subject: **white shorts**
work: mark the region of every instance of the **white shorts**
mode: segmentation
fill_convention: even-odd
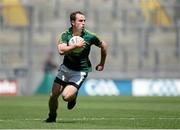
[[[82,84],[85,80],[88,74],[88,72],[75,71],[68,68],[64,65],[63,64],[61,65],[60,66],[58,70],[58,73],[55,79],[55,82],[59,84],[64,86],[64,87],[68,84],[75,86],[78,90]]]

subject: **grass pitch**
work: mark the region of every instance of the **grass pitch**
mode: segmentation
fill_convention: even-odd
[[[77,104],[75,108],[70,111],[66,109],[66,104],[60,96],[59,101],[59,105],[57,123],[44,123],[43,120],[47,118],[48,108],[48,100],[49,96],[18,96],[16,97],[0,97],[0,129],[155,129],[175,129],[180,128],[180,97],[124,97],[120,96],[102,97],[83,97],[79,96]]]

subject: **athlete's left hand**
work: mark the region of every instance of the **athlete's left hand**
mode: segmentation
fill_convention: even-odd
[[[100,64],[99,63],[96,67],[97,72],[98,71],[102,71],[104,69],[104,65]]]

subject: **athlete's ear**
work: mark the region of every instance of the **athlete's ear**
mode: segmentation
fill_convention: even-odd
[[[72,19],[71,23],[74,27],[75,24],[75,21],[73,20]]]

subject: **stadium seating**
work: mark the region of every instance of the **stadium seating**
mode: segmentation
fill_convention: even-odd
[[[161,77],[171,77],[174,73],[178,73],[180,71],[179,58],[175,53],[177,41],[172,19],[172,13],[173,7],[167,9],[160,4],[166,5],[166,2],[156,0],[148,6],[143,7],[139,0],[127,0],[123,1],[115,0],[110,1],[108,0],[100,0],[96,1],[90,0],[85,1],[83,0],[59,0],[58,4],[47,0],[44,3],[43,0],[28,1],[24,7],[20,4],[18,0],[12,0],[19,7],[11,10],[18,13],[18,17],[10,13],[2,15],[7,22],[1,25],[0,26],[0,48],[20,48],[14,50],[12,54],[7,54],[11,50],[0,49],[0,66],[8,66],[13,69],[14,68],[24,66],[28,66],[28,54],[32,54],[33,72],[41,69],[48,52],[53,51],[56,55],[55,59],[58,62],[62,62],[62,58],[59,58],[56,48],[56,38],[59,33],[65,30],[65,26],[69,26],[69,13],[74,10],[81,10],[86,11],[87,17],[87,28],[92,31],[97,32],[97,34],[109,44],[109,49],[106,67],[104,73],[108,74],[109,72],[116,73],[115,76],[120,75],[126,76],[125,78],[142,76],[147,77],[151,77],[155,76],[157,72],[162,73]],[[29,30],[21,28],[12,28],[7,24],[12,25],[12,18],[17,25],[28,25],[29,20],[26,16],[26,11],[30,8],[27,5],[32,5],[32,12],[27,12],[33,16],[32,32],[29,32]],[[155,23],[148,21],[149,14],[147,14],[148,10],[152,9],[156,10],[158,5],[159,13],[158,17],[162,17],[162,20]],[[93,65],[98,63],[98,59],[97,55],[99,55],[98,48],[93,50],[90,56],[91,57]],[[32,33],[32,38],[31,51],[33,52],[28,53],[28,34]],[[17,18],[22,20],[19,20],[23,23],[17,23]],[[4,11],[8,9],[5,7],[0,9]],[[7,4],[9,0],[4,0]],[[54,13],[58,11],[58,15]],[[7,55],[8,59],[5,58]],[[142,0],[141,2],[146,2]]]

